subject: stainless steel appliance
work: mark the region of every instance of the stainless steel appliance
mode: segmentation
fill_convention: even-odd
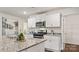
[[[33,33],[33,37],[36,38],[44,38],[44,35],[47,34],[47,30],[41,30],[36,33]]]
[[[41,28],[45,28],[46,26],[46,22],[44,21],[39,21],[41,22],[36,22],[36,27]]]

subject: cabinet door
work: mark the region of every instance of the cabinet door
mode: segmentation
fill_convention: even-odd
[[[60,50],[60,38],[58,37],[52,37],[52,39],[50,39],[50,46],[51,44],[50,48],[54,50]]]
[[[39,22],[42,21],[40,22],[45,21],[44,17],[45,19],[45,14],[40,14],[42,15],[38,15],[34,18],[36,18],[36,22]]]
[[[61,47],[60,46],[60,37],[48,36],[47,36],[44,38],[48,40],[45,42],[45,48],[51,49],[54,50],[59,51]]]
[[[48,36],[44,36],[45,40],[46,38],[47,40],[45,43],[45,48],[50,48],[51,44],[50,43],[51,38]]]
[[[45,43],[45,48],[50,48],[51,44],[50,45],[50,40],[48,38],[47,41]]]
[[[60,14],[58,13],[59,14],[55,14],[47,15],[46,18],[46,27],[60,27]]]
[[[28,27],[30,28],[34,28],[35,26],[36,21],[35,17],[32,17],[28,18]]]

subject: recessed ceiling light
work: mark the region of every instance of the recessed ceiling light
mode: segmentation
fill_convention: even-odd
[[[24,14],[26,14],[26,11],[24,11]]]

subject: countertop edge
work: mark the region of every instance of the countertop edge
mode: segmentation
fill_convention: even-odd
[[[28,49],[41,43],[47,41],[45,40],[42,41],[35,44],[25,48],[18,51],[15,52],[20,52],[24,50]]]

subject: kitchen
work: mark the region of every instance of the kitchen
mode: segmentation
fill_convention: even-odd
[[[73,7],[74,8],[68,7],[16,7],[18,8],[12,7],[1,8],[0,6],[0,51],[3,52],[68,52],[73,51],[71,52],[78,51],[79,51],[77,48],[76,50],[76,45],[79,45],[78,40],[79,37],[77,36],[79,35],[78,30],[78,20],[77,20],[79,16],[79,11],[77,10],[79,10],[78,6],[77,8]],[[18,40],[20,35],[21,36],[23,37],[21,38],[25,40]],[[73,20],[77,19],[76,20],[76,21]],[[73,28],[73,30],[71,29]],[[71,35],[72,33],[72,37]],[[72,28],[71,27],[72,25]],[[77,40],[74,40],[75,39]]]

